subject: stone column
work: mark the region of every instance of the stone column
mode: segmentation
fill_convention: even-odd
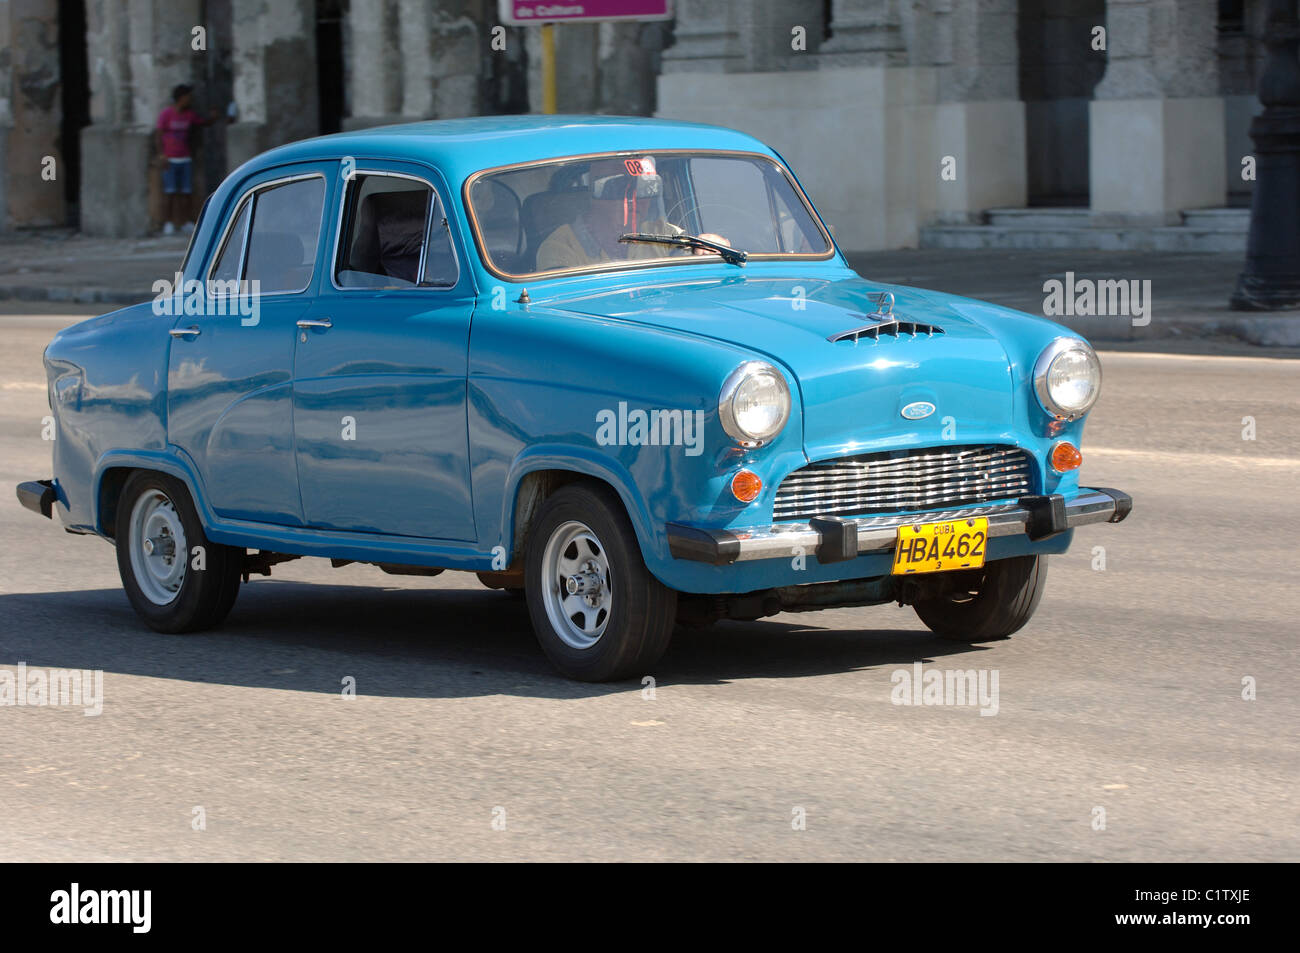
[[[400,0],[401,96],[399,104],[400,121],[473,116],[481,112],[481,70],[490,38],[484,31],[495,21],[495,11],[479,0]]]
[[[308,0],[232,0],[234,50],[233,55],[234,93],[239,112],[238,121],[227,129],[227,167],[232,169],[268,148],[316,135],[319,129],[319,106],[317,86],[314,4]]]
[[[7,230],[12,226],[8,215],[8,194],[11,187],[9,182],[8,145],[13,122],[11,102],[11,86],[12,64],[9,56],[0,53],[0,233]],[[0,50],[7,51],[11,47],[10,26],[10,0],[0,0]]]
[[[663,53],[663,73],[670,75],[676,73],[711,73],[735,71],[744,67],[744,57],[733,15],[734,5],[726,0],[678,0],[675,4],[674,43]]]
[[[648,115],[654,110],[655,86],[665,54],[663,49],[667,32],[665,24],[658,22],[603,22],[588,24],[557,24],[555,28],[557,71],[557,112],[562,113],[588,113],[622,115]],[[529,108],[533,113],[542,111],[541,62],[542,58],[541,31],[535,27],[520,28],[526,45]]]
[[[745,58],[745,71],[799,70],[816,68],[817,60],[810,55],[819,51],[824,31],[824,6],[821,0],[750,0],[733,6],[733,20]]]
[[[832,35],[819,49],[824,66],[907,66],[908,54],[902,31],[902,19],[897,0],[833,0],[831,18]]]
[[[1182,209],[1224,205],[1225,199],[1225,124],[1223,99],[1218,95],[1217,0],[1108,0],[1106,19],[1108,65],[1090,106],[1090,183],[1092,218],[1096,224],[1166,225],[1179,223]]]
[[[404,44],[412,45],[419,41],[414,31],[429,28],[428,2],[407,4],[411,23],[404,20],[398,29],[398,0],[351,0],[346,19],[347,40],[345,46],[348,64],[350,115],[343,119],[342,125],[345,130],[402,122],[400,114],[402,102]]]
[[[0,227],[64,225],[66,218],[62,155],[58,146],[62,123],[57,0],[5,0],[0,3]]]
[[[13,227],[8,210],[8,197],[11,188],[8,149],[13,124],[12,101],[12,66],[11,57],[6,55],[11,46],[10,17],[10,0],[0,0],[0,51],[7,51],[0,54],[0,233]]]
[[[936,217],[941,221],[964,223],[981,221],[985,210],[998,207],[1023,207],[1027,200],[1025,109],[1018,87],[1017,0],[982,0],[978,3],[932,0],[932,14],[917,29],[931,29],[938,98],[934,121],[934,150],[930,174],[934,175]]]
[[[918,208],[917,191],[922,173],[916,156],[930,154],[934,96],[934,69],[912,67],[903,42],[903,4],[895,0],[838,0],[832,9],[829,40],[823,43],[822,5],[685,1],[677,6],[676,45],[664,52],[664,70],[659,79],[657,115],[740,128],[772,146],[788,160],[842,247],[852,252],[916,244],[918,229]],[[792,26],[805,26],[806,51],[792,49]]]
[[[81,131],[81,229],[85,234],[120,237],[146,235],[161,203],[161,183],[152,139],[158,113],[169,101],[172,88],[183,81],[193,83],[204,52],[192,50],[193,28],[202,25],[200,0],[133,0],[124,8],[120,0],[87,0],[87,37],[92,124]],[[195,103],[204,109],[216,103]]]

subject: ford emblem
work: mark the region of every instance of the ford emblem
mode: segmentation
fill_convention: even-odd
[[[901,411],[901,415],[905,418],[911,420],[918,420],[923,419],[931,415],[935,412],[936,408],[933,403],[926,401],[916,401],[904,406]]]

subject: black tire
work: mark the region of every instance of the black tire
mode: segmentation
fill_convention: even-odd
[[[240,583],[244,550],[210,542],[205,535],[186,486],[170,476],[150,471],[137,471],[127,479],[118,503],[115,538],[119,570],[128,599],[139,616],[154,630],[167,633],[196,632],[216,626],[226,617],[235,602]],[[186,547],[184,573],[173,598],[164,604],[146,594],[145,587],[155,588],[147,579],[142,586],[132,561],[131,550],[136,533],[133,517],[137,503],[147,495],[155,500],[160,493],[169,503],[184,532]],[[196,568],[196,546],[203,546],[202,568]]]
[[[645,566],[635,534],[621,502],[611,490],[597,484],[569,484],[546,499],[530,532],[526,557],[525,594],[534,630],[543,650],[555,667],[567,677],[588,682],[610,681],[648,674],[667,648],[673,631],[678,594],[658,581]],[[548,613],[548,604],[562,615],[564,577],[555,566],[547,569],[545,561],[554,536],[555,553],[573,552],[581,559],[577,544],[562,546],[563,539],[574,523],[588,528],[603,553],[606,585],[597,590],[599,599],[607,591],[611,600],[603,630],[588,647],[573,645],[574,632],[562,636]],[[548,588],[544,576],[555,578],[554,593]],[[590,542],[583,542],[589,556],[595,551]]]
[[[982,571],[972,571],[971,576],[953,591],[941,597],[916,601],[914,608],[922,622],[936,634],[950,640],[975,643],[1003,639],[1022,628],[1034,613],[1045,589],[1047,574],[1047,556],[1026,556],[999,560],[986,564]]]

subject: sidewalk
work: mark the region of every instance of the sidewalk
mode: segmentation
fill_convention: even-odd
[[[42,229],[0,235],[0,300],[37,301],[123,305],[148,300],[153,296],[152,283],[161,278],[171,279],[183,259],[188,242],[187,235],[138,239],[104,239],[83,237],[68,229]]]
[[[1047,298],[1043,283],[1053,279],[1065,283],[1067,271],[1079,280],[1151,281],[1149,323],[1136,327],[1128,316],[1050,316],[1097,342],[1177,350],[1180,342],[1201,341],[1200,350],[1216,350],[1213,344],[1283,348],[1300,347],[1300,312],[1250,313],[1229,311],[1227,301],[1245,261],[1236,253],[1174,253],[1065,250],[929,249],[849,253],[851,266],[870,279],[962,294],[1042,316]],[[0,237],[0,300],[106,305],[104,309],[150,299],[154,280],[172,277],[184,254],[188,239],[184,236],[137,239],[98,239],[79,236],[68,230],[43,230]]]
[[[1181,340],[1217,339],[1275,348],[1300,346],[1300,311],[1274,312],[1240,312],[1230,310],[1227,303],[1245,263],[1243,254],[1218,252],[1156,252],[1073,250],[926,249],[877,252],[848,253],[850,264],[862,275],[885,282],[922,287],[989,301],[1036,315],[1044,315],[1098,342],[1133,342],[1162,349]],[[1051,280],[1067,283],[1066,272],[1073,272],[1074,282],[1103,280],[1150,281],[1151,304],[1147,324],[1135,326],[1129,317],[1045,315],[1045,283]]]

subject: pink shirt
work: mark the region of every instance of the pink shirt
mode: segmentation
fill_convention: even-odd
[[[168,158],[190,158],[189,131],[192,125],[206,125],[207,121],[202,119],[190,109],[179,110],[169,105],[162,110],[158,118],[157,127],[161,133],[163,155]]]

